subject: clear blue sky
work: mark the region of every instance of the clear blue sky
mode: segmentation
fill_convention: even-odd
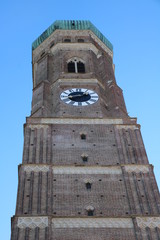
[[[18,164],[22,162],[23,139],[23,125],[25,122],[25,117],[30,115],[32,90],[31,47],[32,42],[47,28],[56,20],[90,20],[112,43],[114,47],[114,58],[116,79],[118,84],[123,90],[128,111],[130,116],[138,118],[138,122],[141,126],[142,133],[150,163],[154,165],[156,177],[160,187],[160,139],[160,65],[160,0],[82,0],[78,1],[72,0],[67,1],[63,0],[59,1],[47,0],[22,1],[18,0],[13,1],[5,0],[1,5],[1,12],[0,16],[1,28],[1,38],[0,36],[1,55],[0,61],[1,71],[1,132],[0,144],[1,148],[1,172],[0,176],[1,194],[0,200],[1,212],[0,224],[1,228],[0,235],[0,239],[6,240],[10,239],[10,218],[15,212],[17,188],[18,182]]]

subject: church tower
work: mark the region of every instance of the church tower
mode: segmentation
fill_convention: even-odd
[[[113,46],[98,29],[89,21],[56,21],[39,37],[34,42],[32,46],[33,84],[33,92],[31,116],[27,118],[24,127],[24,147],[22,163],[19,167],[19,181],[15,216],[12,219],[12,229],[11,240],[150,240],[160,240],[160,197],[153,170],[153,166],[149,164],[139,126],[135,119],[128,116],[121,88],[117,85],[114,73],[113,54]]]

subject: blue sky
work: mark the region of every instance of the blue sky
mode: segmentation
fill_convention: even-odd
[[[23,125],[25,122],[25,117],[30,115],[32,91],[31,44],[42,32],[56,20],[90,20],[112,43],[114,47],[114,58],[116,79],[118,84],[123,90],[128,111],[130,116],[138,118],[138,122],[141,126],[142,134],[149,160],[155,167],[155,172],[158,183],[160,187],[160,143],[159,139],[160,135],[160,126],[159,122],[160,116],[160,45],[160,0],[98,0],[84,0],[78,1],[72,0],[68,1],[64,0],[59,1],[49,0],[22,1],[18,0],[13,1],[5,0],[1,5],[1,12],[0,16],[1,28],[1,35],[0,39],[1,53],[0,63],[1,69],[1,92],[0,96],[1,100],[1,136],[0,140],[1,152],[1,172],[0,176],[1,194],[0,202],[1,210],[1,225],[0,239],[6,240],[10,238],[10,218],[15,212],[17,188],[18,182],[18,164],[22,162],[23,139]]]

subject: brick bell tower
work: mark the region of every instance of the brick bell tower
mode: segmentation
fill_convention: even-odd
[[[140,132],[140,126],[136,123],[136,119],[128,116],[121,88],[116,83],[114,72],[112,45],[90,21],[55,21],[33,44],[33,95],[31,116],[27,118],[24,128],[24,145],[23,160],[19,168],[19,180],[16,211],[15,215],[12,219],[12,229],[11,240],[129,240],[160,240],[160,197],[153,171],[153,167],[149,164]]]

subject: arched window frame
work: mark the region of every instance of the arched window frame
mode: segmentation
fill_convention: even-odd
[[[72,62],[74,63],[75,68],[75,72],[73,73],[85,73],[85,63],[81,58],[76,57],[69,59],[67,62],[67,67],[69,63]],[[84,72],[79,72],[78,69],[78,64],[79,62],[83,64],[84,66]]]
[[[94,214],[94,210],[96,209],[92,206],[88,206],[85,208],[87,212],[88,217],[89,216],[93,216]]]

